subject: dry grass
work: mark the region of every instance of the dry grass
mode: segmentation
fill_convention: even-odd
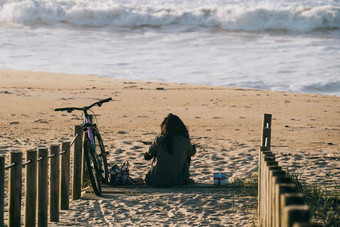
[[[296,173],[287,173],[288,176],[296,186],[297,191],[303,194],[306,202],[306,204],[310,206],[312,218],[312,222],[320,223],[324,226],[331,227],[340,227],[340,197],[334,193],[323,190],[318,184],[309,185],[302,181],[300,175]]]

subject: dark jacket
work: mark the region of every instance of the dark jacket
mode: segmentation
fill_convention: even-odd
[[[145,159],[149,159],[153,158],[153,160],[151,168],[147,174],[145,180],[147,184],[152,185],[158,187],[163,187],[175,185],[182,185],[186,183],[189,179],[190,175],[189,171],[191,156],[195,154],[196,152],[195,146],[190,143],[190,139],[180,135],[173,136],[172,147],[172,152],[170,153],[167,151],[166,146],[164,141],[164,137],[160,136],[156,138],[152,145],[150,146],[149,150],[145,155]]]

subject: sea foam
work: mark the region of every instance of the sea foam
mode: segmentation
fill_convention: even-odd
[[[340,2],[336,0],[161,0],[0,0],[0,68],[66,73],[100,75],[118,78],[183,83],[191,83],[224,86],[324,94],[340,96],[340,41]]]
[[[320,29],[340,29],[340,7],[336,4],[311,4],[307,5],[297,4],[259,4],[256,0],[251,4],[207,4],[209,5],[188,3],[179,5],[171,4],[156,4],[118,3],[115,1],[83,1],[73,0],[63,1],[59,0],[51,1],[45,1],[27,0],[21,1],[3,0],[0,4],[0,21],[1,25],[14,24],[27,26],[54,25],[61,24],[75,26],[116,27],[159,26],[165,27],[169,25],[177,25],[191,27],[199,26],[203,27],[234,31],[254,31],[277,30],[300,32],[304,33]]]

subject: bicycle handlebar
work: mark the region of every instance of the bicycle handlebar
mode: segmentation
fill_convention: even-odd
[[[112,100],[112,98],[106,98],[108,99],[104,99],[99,101],[95,103],[94,103],[88,107],[86,108],[89,109],[93,107],[93,106],[98,105],[100,108],[102,104],[106,102],[108,102]]]
[[[60,108],[56,108],[55,111],[66,111],[70,113],[74,110],[87,110],[91,108],[96,105],[98,105],[100,108],[102,104],[108,102],[112,100],[112,98],[106,98],[108,99],[104,99],[94,103],[89,106],[81,107],[83,108],[76,107],[72,107]]]

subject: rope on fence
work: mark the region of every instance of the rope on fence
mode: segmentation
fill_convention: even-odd
[[[17,164],[14,162],[10,164],[4,168],[6,170],[11,168],[15,166]],[[22,162],[22,166],[25,166],[33,162],[31,161],[33,160],[29,160],[27,161],[23,163]],[[54,154],[47,156],[47,158],[52,158],[56,156],[57,155]],[[59,155],[61,155],[67,152],[65,150],[59,153]],[[44,158],[42,157],[41,157],[36,160],[39,161],[40,161]]]
[[[14,163],[12,163],[4,168],[6,170],[11,168],[15,166],[16,165],[15,161]],[[22,164],[23,167],[33,162],[31,161],[33,160],[29,160],[23,163]],[[48,158],[52,158],[55,157],[55,154],[51,154],[53,155],[49,155]],[[67,152],[65,151],[63,151],[58,154],[61,155]],[[41,157],[36,160],[39,161],[43,159],[43,157]]]
[[[54,154],[50,154],[52,155],[47,156],[47,158],[52,158],[56,155]]]
[[[71,147],[76,140],[79,134],[78,132],[73,139],[70,144]]]
[[[31,161],[33,160],[29,160],[25,162],[21,165],[24,166],[25,166],[33,162]]]
[[[6,170],[11,168],[15,166],[17,164],[14,162],[4,168]]]

